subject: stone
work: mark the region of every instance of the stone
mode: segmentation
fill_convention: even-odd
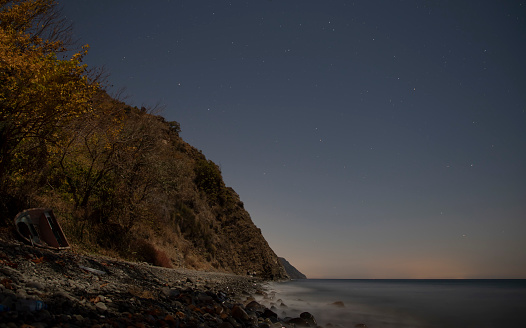
[[[211,303],[213,301],[213,297],[210,296],[205,293],[202,293],[202,292],[198,294],[197,299],[201,302],[207,303]]]
[[[278,317],[277,313],[269,309],[265,309],[261,316],[261,317],[266,318],[273,318],[277,319]]]
[[[102,311],[107,311],[108,309],[105,303],[101,302],[99,302],[95,304],[96,308]]]
[[[27,299],[29,296],[26,290],[24,289],[18,288],[16,294],[17,299]]]
[[[294,324],[297,327],[311,327],[311,325],[305,320],[301,318],[291,318],[293,319],[289,319],[286,323],[290,324]]]
[[[48,310],[44,309],[42,310],[38,310],[40,311],[35,312],[35,320],[38,321],[44,321],[52,317],[51,313]]]
[[[245,310],[238,305],[234,305],[234,306],[232,309],[232,317],[236,319],[241,319],[239,320],[245,321],[249,320],[249,317]]]
[[[74,299],[73,298],[69,293],[63,290],[61,290],[56,293],[55,292],[55,296],[65,299],[70,300]]]
[[[304,312],[300,314],[300,318],[304,320],[312,326],[315,327],[317,326],[317,323],[314,317],[311,313],[307,312]]]
[[[180,294],[178,290],[174,288],[164,287],[163,288],[162,286],[161,291],[166,297],[171,297],[176,298]]]
[[[230,317],[227,318],[228,322],[229,323],[235,328],[241,328],[242,326],[241,324],[237,322],[234,318],[230,316]]]
[[[337,301],[330,304],[330,305],[343,308],[344,307],[345,307],[344,303],[341,301]]]
[[[259,303],[255,300],[250,302],[245,306],[245,309],[252,311],[263,311],[264,307],[264,306]]]
[[[26,284],[26,288],[31,288],[42,291],[46,289],[45,288],[43,284],[38,282],[33,281]]]

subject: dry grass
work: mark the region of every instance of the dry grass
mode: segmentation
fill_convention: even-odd
[[[157,266],[168,268],[173,268],[172,262],[165,252],[161,250],[155,249],[154,258],[153,264]]]
[[[183,267],[201,270],[218,270],[221,265],[207,253],[203,253],[194,246],[192,242],[184,238],[177,226],[172,227],[169,223],[161,229],[158,225],[149,224],[142,222],[133,227],[127,234],[121,229],[116,229],[116,224],[108,224],[97,227],[77,221],[72,214],[73,210],[69,204],[60,199],[58,195],[48,194],[44,197],[39,197],[38,202],[40,206],[48,206],[53,208],[69,242],[80,252],[99,254],[116,258],[150,263],[157,266],[169,268],[178,267]],[[198,204],[204,207],[205,204]]]

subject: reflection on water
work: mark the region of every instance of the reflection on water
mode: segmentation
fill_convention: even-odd
[[[305,311],[312,313],[320,325],[332,324],[347,327],[364,324],[368,327],[417,327],[421,328],[456,327],[526,327],[526,284],[526,280],[299,280],[283,283],[272,283],[267,286],[270,298],[258,300],[268,307],[274,306],[273,310],[281,317],[294,317]],[[343,302],[344,307],[332,304],[337,301]]]

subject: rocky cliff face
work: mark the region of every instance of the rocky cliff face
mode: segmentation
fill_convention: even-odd
[[[76,250],[113,256],[163,266],[226,271],[241,274],[251,273],[266,278],[285,278],[286,274],[278,259],[244,209],[238,195],[224,184],[219,167],[181,139],[179,122],[168,122],[153,109],[132,107],[105,92],[105,74],[97,68],[87,68],[82,62],[86,50],[71,48],[70,30],[53,1],[3,1],[0,5],[2,48],[10,51],[0,51],[0,62],[11,63],[8,75],[1,67],[0,93],[2,97],[0,131],[0,227],[13,227],[13,216],[26,209],[40,207],[53,209],[69,240]]]
[[[176,208],[176,229],[181,239],[177,245],[186,244],[185,251],[189,253],[181,259],[179,253],[180,263],[185,266],[231,272],[242,275],[252,275],[263,278],[279,280],[288,278],[286,271],[276,255],[263,236],[260,229],[255,226],[238,195],[232,188],[226,187],[222,179],[218,166],[204,157],[200,152],[182,140],[178,140],[178,147],[180,156],[184,156],[191,169],[187,181],[188,189],[182,196],[182,200]],[[189,229],[187,220],[190,216],[192,223]]]
[[[54,153],[46,153],[47,147],[41,147],[45,161],[31,173],[39,177],[25,181],[12,188],[13,201],[6,202],[8,210],[0,211],[0,222],[9,226],[15,214],[29,207],[44,207],[53,209],[70,243],[79,249],[167,267],[174,267],[213,271],[223,271],[243,275],[249,274],[268,279],[287,279],[287,274],[277,257],[251,219],[237,193],[224,184],[219,167],[179,136],[180,128],[178,122],[167,122],[163,117],[151,114],[147,109],[132,107],[111,98],[105,93],[99,93],[92,101],[93,110],[98,114],[80,118],[65,129],[66,148],[56,149]]]
[[[293,266],[285,259],[281,257],[279,257],[279,260],[281,264],[282,264],[286,271],[286,272],[291,279],[307,279],[307,277]]]

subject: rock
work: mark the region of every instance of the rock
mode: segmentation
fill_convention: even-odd
[[[63,290],[61,290],[56,293],[55,292],[55,296],[60,297],[58,298],[69,300],[73,300],[74,298],[67,292]]]
[[[278,259],[283,266],[286,272],[291,279],[306,279],[307,277],[293,266],[285,259],[281,257],[278,258]]]
[[[11,326],[17,327],[24,323],[40,328],[65,327],[139,327],[162,326],[166,327],[279,328],[283,326],[293,328],[278,317],[276,306],[269,310],[255,299],[254,295],[268,299],[274,299],[275,293],[268,294],[260,288],[260,281],[252,278],[222,274],[188,271],[175,269],[158,269],[150,266],[72,253],[44,250],[36,258],[46,258],[42,262],[36,265],[25,256],[16,252],[3,238],[0,230],[0,247],[16,266],[0,266],[0,304],[6,306],[19,300],[18,296],[29,296],[48,305],[46,310],[30,312],[5,311],[0,313],[0,328]],[[85,263],[90,268],[95,268],[106,271],[104,275],[98,275],[78,267],[80,263]],[[299,318],[313,326],[308,316],[303,315]],[[277,304],[282,304],[280,311],[284,310],[285,305],[281,299]]]
[[[255,311],[260,311],[260,312],[264,310],[265,308],[264,306],[259,303],[255,301],[250,301],[245,307],[246,310]]]
[[[39,322],[36,322],[32,323],[30,327],[39,328],[47,328],[47,325],[45,323]]]
[[[58,318],[60,321],[67,322],[71,320],[71,316],[69,315],[63,314],[59,316],[58,317]]]
[[[26,288],[31,288],[42,291],[46,289],[45,288],[44,285],[38,282],[34,281],[26,284]]]
[[[236,319],[241,319],[239,320],[245,321],[249,320],[249,317],[245,310],[238,305],[234,305],[234,306],[232,309],[232,317]]]
[[[42,310],[35,312],[34,316],[36,321],[45,321],[51,318],[52,317],[51,313],[47,310],[43,309],[45,310]]]
[[[179,290],[174,288],[164,287],[162,289],[161,287],[161,292],[166,296],[168,297],[175,298],[179,296],[180,294]]]
[[[300,314],[300,318],[304,320],[312,326],[315,327],[317,326],[317,323],[314,317],[311,313],[307,312],[304,312]]]
[[[231,323],[227,322],[225,322],[221,323],[218,327],[219,328],[234,328],[234,327]]]
[[[265,309],[261,317],[266,318],[273,318],[277,319],[278,317],[277,313],[269,309]]]
[[[27,299],[29,296],[25,289],[18,288],[16,294],[17,299]]]
[[[211,303],[213,301],[213,297],[212,297],[205,293],[199,293],[197,297],[197,299],[201,302],[207,303]]]
[[[270,328],[282,328],[283,326],[281,323],[277,322],[275,324],[274,322],[271,326],[270,324]]]
[[[242,326],[241,324],[236,321],[236,319],[235,319],[231,316],[230,316],[226,319],[228,320],[227,322],[231,324],[234,328],[241,328]]]
[[[331,305],[337,307],[341,307],[341,308],[345,307],[344,303],[341,301],[337,301],[330,304]]]
[[[305,320],[301,318],[292,318],[285,322],[289,324],[293,324],[297,327],[311,327],[309,323]]]
[[[105,303],[101,302],[99,302],[95,304],[96,308],[102,311],[107,311],[108,309]]]

